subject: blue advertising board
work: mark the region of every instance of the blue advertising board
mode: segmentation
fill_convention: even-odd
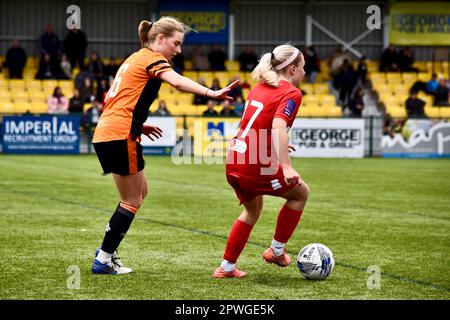
[[[1,128],[3,153],[8,154],[78,154],[80,151],[80,116],[50,115],[43,116],[7,116],[3,117],[2,130]]]
[[[182,22],[196,30],[198,32],[189,32],[185,37],[185,44],[228,44],[228,5],[229,1],[225,0],[210,1],[200,0],[183,1],[178,0],[172,1],[159,1],[158,10],[159,17],[164,16],[174,16]]]

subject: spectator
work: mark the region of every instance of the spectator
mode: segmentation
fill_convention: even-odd
[[[90,79],[91,78],[86,78],[85,77],[83,86],[80,89],[81,96],[85,104],[86,103],[91,103],[94,101],[95,97],[93,93],[93,89],[92,82]]]
[[[434,93],[434,105],[437,106],[450,106],[449,95],[449,89],[444,79],[440,79],[442,80],[439,80],[439,85],[435,92]]]
[[[168,109],[166,104],[165,100],[160,100],[159,103],[157,110],[153,113],[153,115],[160,116],[171,116],[171,114]]]
[[[108,79],[104,77],[102,77],[99,82],[98,87],[97,85],[96,100],[100,102],[104,105],[104,99],[109,89],[110,88]]]
[[[411,48],[410,47],[406,47],[401,50],[400,51],[398,55],[398,66],[401,72],[419,72],[419,69],[413,67],[414,61],[413,52]]]
[[[97,51],[93,51],[91,54],[90,59],[87,65],[87,70],[91,72],[94,76],[97,81],[99,81],[103,74],[103,65],[101,61]]]
[[[82,113],[83,111],[84,102],[81,96],[80,90],[77,88],[74,89],[74,94],[72,98],[70,98],[69,103],[69,107],[68,109],[69,113]]]
[[[359,61],[358,63],[356,72],[358,81],[360,82],[362,86],[365,86],[367,82],[367,75],[368,71],[367,60],[366,56],[362,56]]]
[[[214,91],[216,90],[220,90],[221,88],[220,82],[219,82],[218,78],[214,78],[212,82],[212,86],[209,88]],[[215,104],[218,105],[220,104],[220,101],[218,100],[214,100]]]
[[[203,116],[206,117],[213,116],[217,116],[218,114],[216,110],[214,108],[215,104],[214,100],[208,100],[207,105],[207,110],[203,112]]]
[[[55,33],[51,24],[48,24],[44,33],[41,37],[40,39],[40,43],[41,55],[49,54],[53,64],[58,64],[58,58],[60,51],[61,47],[61,43],[59,38]]]
[[[253,47],[250,46],[246,46],[243,52],[238,56],[238,60],[240,64],[240,70],[243,71],[251,71],[255,68],[258,63],[258,58],[254,51]]]
[[[342,48],[339,47],[335,49],[335,50],[328,62],[329,70],[329,76],[334,77],[339,71],[345,59],[351,62],[351,58],[349,54],[343,51]]]
[[[90,108],[87,109],[83,115],[82,125],[86,127],[93,124],[96,125],[103,110],[103,107],[101,102],[97,100],[94,100]]]
[[[358,88],[355,93],[349,104],[349,108],[351,113],[351,116],[357,118],[361,118],[363,109],[364,109],[364,102],[363,100],[364,92],[362,88]]]
[[[87,77],[92,83],[94,80],[94,75],[88,70],[84,67],[83,68],[76,76],[75,79],[75,87],[80,89],[84,86],[85,80]]]
[[[225,64],[226,58],[226,54],[221,49],[219,45],[215,44],[214,44],[208,56],[208,60],[210,64],[210,69],[214,71],[222,71],[226,70]]]
[[[114,78],[119,68],[119,66],[115,61],[115,57],[110,57],[109,62],[109,63],[104,66],[104,76],[108,77],[109,78]]]
[[[383,52],[381,55],[380,64],[380,71],[384,72],[393,71],[400,71],[398,64],[398,54],[395,47],[393,45],[389,45]]]
[[[48,113],[51,114],[67,114],[68,112],[68,103],[67,99],[62,92],[60,87],[55,87],[53,94],[48,99]]]
[[[46,53],[41,57],[38,70],[36,75],[36,79],[42,79],[40,80],[51,79],[57,79],[59,74],[57,65],[51,60],[51,57],[49,53]]]
[[[184,62],[184,57],[183,53],[179,53],[181,54],[177,54],[172,60],[173,70],[182,75],[185,67]]]
[[[23,79],[23,70],[25,66],[27,58],[26,52],[20,45],[19,39],[13,40],[11,48],[7,50],[6,56],[5,67],[9,70],[9,79]]]
[[[304,54],[305,63],[304,68],[309,83],[315,83],[316,81],[316,76],[320,71],[320,59],[318,55],[315,50],[315,46],[310,46],[305,49]]]
[[[339,71],[335,76],[333,80],[333,85],[339,92],[339,101],[344,109],[348,106],[351,95],[355,86],[357,82],[357,76],[354,70],[352,65],[349,60],[344,60],[342,65]]]
[[[235,101],[240,96],[243,101],[243,90],[239,82],[239,85],[229,91],[228,95],[234,99]],[[235,81],[240,80],[240,76],[239,75],[235,75],[229,83],[229,84]]]
[[[408,117],[413,118],[418,118],[425,117],[424,109],[425,103],[426,102],[422,100],[417,97],[417,92],[412,90],[411,89],[409,98],[406,100],[405,104]]]
[[[210,64],[208,60],[208,56],[204,53],[203,48],[199,45],[193,49],[192,58],[193,69],[196,71],[209,70],[210,68]]]
[[[194,95],[193,104],[196,105],[206,105],[208,100],[209,99],[205,96],[201,95]],[[198,81],[198,83],[206,87],[207,87],[206,83],[204,78],[199,78]]]
[[[241,97],[237,97],[234,101],[233,106],[234,104],[234,111],[237,116],[242,116],[243,113],[245,108],[245,103],[244,105],[243,98]]]
[[[437,79],[437,74],[433,73],[432,76],[431,80],[430,80],[426,82],[420,81],[416,81],[410,89],[417,92],[421,91],[425,92],[427,94],[431,94],[432,96],[439,86],[439,83]]]
[[[72,67],[69,60],[68,59],[66,54],[62,54],[61,59],[60,67],[61,73],[60,78],[63,79],[72,79]]]
[[[231,109],[231,104],[229,100],[225,99],[222,103],[223,108],[222,109],[220,112],[220,114],[221,116],[230,117],[236,116],[236,114],[232,108]]]
[[[84,61],[86,52],[87,44],[87,39],[85,34],[82,30],[78,29],[70,29],[64,40],[64,52],[68,55],[72,68],[78,67],[81,71],[84,67]]]

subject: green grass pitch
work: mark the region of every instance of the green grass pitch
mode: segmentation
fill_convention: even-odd
[[[101,243],[106,225],[119,200],[111,176],[102,176],[96,156],[12,156],[0,155],[0,299],[294,299],[450,299],[450,160],[374,159],[294,159],[293,164],[311,188],[310,199],[299,225],[287,247],[294,259],[302,246],[312,242],[324,243],[334,252],[336,264],[333,274],[326,281],[308,281],[301,277],[295,264],[283,269],[263,262],[261,254],[272,239],[277,213],[283,202],[281,198],[265,197],[264,210],[239,261],[240,268],[248,272],[247,278],[215,280],[211,276],[221,259],[230,227],[241,211],[233,191],[226,182],[223,165],[174,165],[169,157],[146,157],[149,194],[119,250],[123,262],[135,270],[132,274],[120,276],[100,276],[89,273],[95,250]],[[377,266],[381,269],[380,289],[368,289],[372,274],[366,272],[369,266]],[[80,289],[68,289],[67,283],[74,275],[67,271],[70,266],[80,267]]]

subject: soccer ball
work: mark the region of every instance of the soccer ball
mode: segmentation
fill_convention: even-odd
[[[320,280],[324,279],[329,276],[332,272],[335,264],[333,255],[330,249],[324,245],[319,243],[313,243],[307,245],[301,249],[297,258],[297,266],[300,272],[306,279],[315,280]]]

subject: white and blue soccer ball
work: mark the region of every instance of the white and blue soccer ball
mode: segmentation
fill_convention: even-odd
[[[300,272],[306,279],[315,280],[322,280],[328,277],[332,272],[334,268],[335,263],[332,251],[326,246],[322,244],[318,243],[313,243],[307,245],[301,249],[298,255],[297,260],[297,266]]]

